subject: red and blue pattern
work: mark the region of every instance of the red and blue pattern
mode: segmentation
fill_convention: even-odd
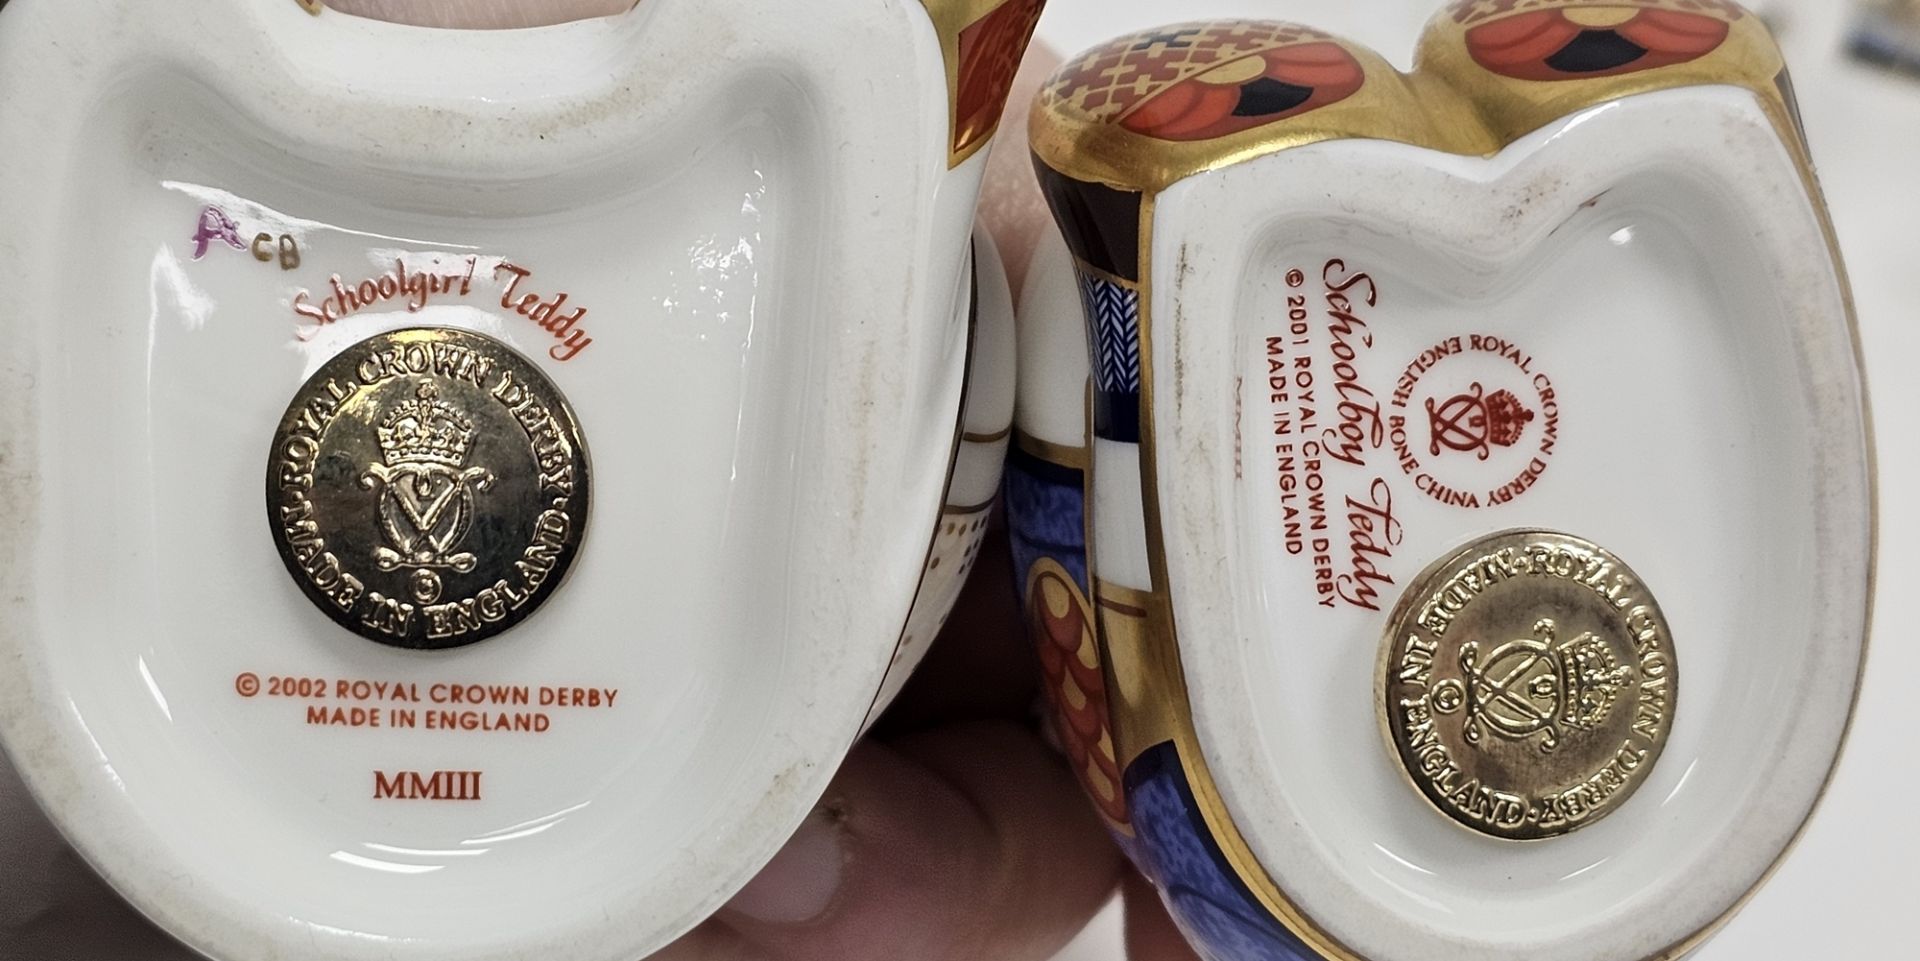
[[[1104,813],[1124,830],[1116,832],[1128,856],[1157,887],[1177,923],[1206,961],[1319,961],[1318,956],[1276,919],[1252,893],[1227,859],[1199,810],[1175,743],[1150,746],[1126,767],[1119,806],[1102,805],[1097,782],[1088,786]],[[1078,284],[1085,316],[1093,398],[1093,435],[1106,442],[1140,444],[1142,370],[1141,195],[1069,177],[1041,163],[1041,184],[1078,266]],[[1007,474],[1007,500],[1016,566],[1028,587],[1035,567],[1050,557],[1073,575],[1089,597],[1100,598],[1098,587],[1090,583],[1087,555],[1087,475],[1017,450]],[[1035,641],[1053,641],[1049,632]]]

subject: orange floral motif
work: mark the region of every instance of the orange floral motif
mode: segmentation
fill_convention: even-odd
[[[1185,142],[1211,140],[1301,115],[1343,100],[1358,92],[1365,82],[1365,71],[1351,53],[1324,33],[1289,24],[1215,20],[1136,34],[1092,51],[1060,73],[1045,94],[1051,103],[1098,122],[1111,123],[1156,139]]]
[[[1113,740],[1112,724],[1100,653],[1095,639],[1091,606],[1069,573],[1054,561],[1044,559],[1034,566],[1029,578],[1028,600],[1029,628],[1039,654],[1048,700],[1052,707],[1058,733],[1073,768],[1100,812],[1119,830],[1130,830],[1127,806]]]
[[[962,31],[958,43],[958,89],[953,151],[962,154],[993,134],[999,124],[1021,62],[1047,0],[1011,0]]]
[[[1533,9],[1482,22],[1467,32],[1467,45],[1476,62],[1492,72],[1515,79],[1549,81],[1618,76],[1689,62],[1713,52],[1729,38],[1731,22],[1743,14],[1729,4],[1725,13],[1715,4],[1668,0],[1659,6],[1632,2],[1567,4],[1545,9]]]

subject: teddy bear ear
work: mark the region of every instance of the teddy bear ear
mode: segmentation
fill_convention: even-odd
[[[1132,189],[1157,189],[1189,174],[1277,146],[1350,136],[1422,141],[1436,137],[1420,111],[1407,109],[1415,96],[1402,76],[1373,51],[1311,28],[1280,22],[1196,21],[1124,36],[1071,59],[1046,83],[1037,99],[1031,123],[1036,155],[1044,167],[1075,180]],[[1127,163],[1109,165],[1109,160],[1123,157]]]
[[[957,164],[972,156],[992,138],[1000,123],[1019,69],[1047,0],[922,0],[939,33],[951,80],[952,162]]]
[[[1199,141],[1212,140],[1286,119],[1347,99],[1360,89],[1366,78],[1361,64],[1347,49],[1332,41],[1311,41],[1294,46],[1255,51],[1238,57],[1223,57],[1218,64],[1173,84],[1149,98],[1120,120],[1123,127],[1149,137],[1171,141]]]
[[[1780,105],[1783,117],[1792,114],[1783,58],[1762,19],[1729,0],[1547,0],[1522,6],[1497,0],[1462,0],[1433,18],[1423,37],[1417,59],[1421,76],[1440,82],[1472,99],[1497,147],[1580,107],[1658,89],[1729,83],[1750,88]]]

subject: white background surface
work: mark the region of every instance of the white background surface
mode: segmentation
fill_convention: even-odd
[[[1909,930],[1920,887],[1920,832],[1909,813],[1920,783],[1906,687],[1920,681],[1920,655],[1907,641],[1901,604],[1920,571],[1920,560],[1902,542],[1920,531],[1920,518],[1907,494],[1920,484],[1920,431],[1915,431],[1920,385],[1908,362],[1920,347],[1920,330],[1911,321],[1920,286],[1920,82],[1849,62],[1843,55],[1849,4],[1834,0],[1745,0],[1773,20],[1787,49],[1813,145],[1854,281],[1878,425],[1881,500],[1880,606],[1868,678],[1846,757],[1826,801],[1796,853],[1724,933],[1695,956],[1698,961],[1773,961],[1777,959],[1851,957],[1874,960],[1914,957]],[[1042,39],[1069,55],[1124,32],[1183,19],[1236,16],[1297,20],[1369,45],[1405,69],[1416,41],[1439,0],[1189,0],[1053,0],[1040,28]],[[1116,909],[1056,961],[1118,961],[1123,957]]]

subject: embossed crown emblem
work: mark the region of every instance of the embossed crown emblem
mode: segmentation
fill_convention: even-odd
[[[1634,668],[1619,663],[1611,648],[1595,634],[1587,633],[1566,643],[1558,650],[1562,687],[1566,694],[1563,704],[1562,719],[1567,725],[1584,730],[1596,729],[1605,722],[1625,689],[1634,679]]]
[[[474,438],[473,423],[455,408],[437,399],[435,386],[428,382],[419,388],[416,399],[397,405],[376,429],[387,466],[394,467],[409,464],[435,464],[457,468],[465,462]]]
[[[486,467],[463,468],[476,435],[472,420],[457,408],[437,399],[436,387],[430,381],[420,385],[414,400],[398,402],[376,428],[384,463],[370,464],[361,480],[362,486],[378,492],[378,519],[387,544],[373,550],[377,568],[388,572],[404,566],[417,567],[412,585],[415,599],[426,605],[440,596],[441,580],[430,568],[446,568],[468,574],[477,567],[477,555],[456,550],[471,528],[475,518],[475,492],[490,489],[496,475]]]
[[[1635,681],[1635,668],[1620,663],[1609,645],[1595,633],[1585,633],[1563,643],[1557,643],[1557,626],[1550,618],[1537,621],[1532,638],[1517,639],[1488,653],[1483,664],[1481,646],[1472,642],[1461,647],[1460,664],[1466,682],[1445,681],[1435,700],[1437,710],[1446,715],[1467,709],[1465,736],[1469,743],[1479,744],[1489,730],[1502,739],[1520,741],[1539,736],[1541,752],[1550,753],[1558,748],[1564,727],[1584,731],[1596,730],[1608,719],[1626,688]]]

